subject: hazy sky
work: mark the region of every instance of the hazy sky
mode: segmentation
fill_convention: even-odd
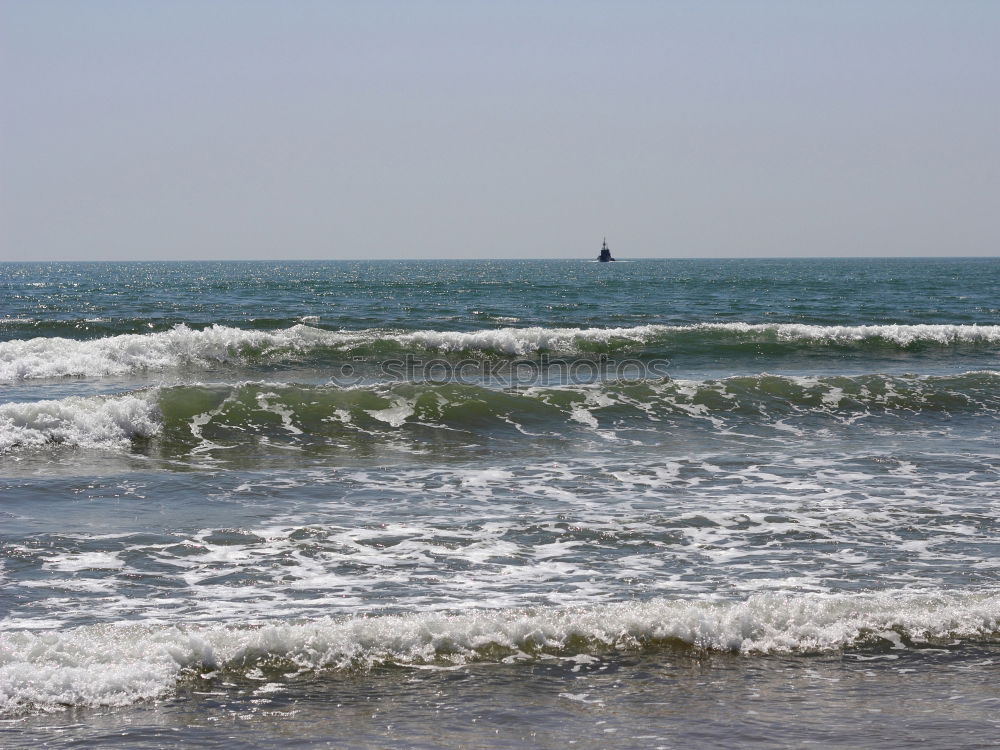
[[[498,257],[594,257],[605,234],[616,256],[998,255],[1000,250],[1000,2],[988,0],[658,2],[561,0],[321,0],[64,0],[0,0],[0,260],[67,259]]]

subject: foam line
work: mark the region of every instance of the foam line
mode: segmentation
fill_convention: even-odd
[[[880,641],[904,648],[908,641],[993,638],[1000,628],[1000,593],[922,594],[895,592],[875,595],[756,595],[739,602],[715,602],[661,599],[573,608],[474,611],[456,615],[436,614],[321,619],[310,622],[271,622],[253,627],[234,623],[200,627],[121,625],[98,625],[58,631],[0,633],[0,714],[55,710],[67,706],[118,706],[169,694],[183,676],[221,670],[246,674],[266,664],[284,671],[366,669],[382,664],[415,665],[531,660],[541,654],[569,655],[591,652],[597,655],[665,642],[692,648],[752,654],[818,653],[856,647]]]
[[[600,350],[612,347],[623,350],[661,346],[666,355],[688,345],[711,345],[854,346],[868,344],[903,348],[919,344],[931,346],[992,345],[1000,344],[1000,326],[956,325],[897,325],[825,326],[794,324],[706,323],[681,326],[651,325],[617,328],[504,328],[462,332],[428,330],[404,332],[375,329],[352,331],[328,331],[302,324],[275,331],[245,330],[216,324],[198,331],[181,324],[169,331],[144,334],[125,334],[90,340],[59,338],[38,338],[0,342],[0,382],[71,376],[103,376],[162,370],[184,366],[199,368],[228,364],[244,364],[251,358],[293,359],[324,351],[370,354],[369,349],[390,346],[396,352],[493,352],[514,356],[546,351],[565,353]]]

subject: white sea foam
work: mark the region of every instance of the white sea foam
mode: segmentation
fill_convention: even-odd
[[[341,619],[323,618],[309,622],[273,622],[259,627],[103,625],[37,633],[23,631],[0,633],[0,714],[54,710],[68,706],[117,706],[170,694],[180,677],[233,669],[251,677],[267,662],[291,674],[317,669],[363,669],[386,663],[413,665],[532,660],[538,652],[577,655],[591,650],[628,649],[664,639],[699,648],[753,654],[817,652],[849,648],[878,637],[904,647],[905,640],[970,639],[994,636],[1000,628],[1000,597],[997,593],[924,595],[896,592],[876,595],[758,595],[741,602],[678,601],[665,599],[574,608],[546,608],[535,610],[483,610],[451,615],[441,613]]]
[[[1000,343],[1000,325],[965,325],[943,324],[833,326],[796,324],[706,323],[689,326],[680,326],[677,330],[711,330],[760,335],[773,334],[778,340],[791,341],[810,341],[836,343],[849,343],[872,339],[881,339],[902,346],[907,346],[918,341],[923,341],[943,345],[965,343],[978,343],[991,344]]]
[[[400,427],[415,411],[413,402],[404,398],[394,398],[390,407],[379,410],[367,410],[366,412],[372,417],[388,424],[393,427]]]
[[[583,343],[605,344],[617,340],[645,343],[665,336],[703,331],[712,331],[753,336],[769,336],[781,341],[848,343],[871,339],[882,339],[905,347],[919,340],[939,344],[974,343],[1000,343],[1000,325],[987,326],[969,325],[887,325],[831,326],[796,324],[705,323],[678,326],[658,325],[612,328],[506,328],[468,332],[422,331],[384,337],[400,342],[442,351],[488,350],[521,355],[544,349],[556,351],[574,351]]]
[[[116,375],[175,367],[186,363],[206,365],[239,360],[241,351],[249,346],[258,349],[275,348],[293,350],[307,348],[324,332],[302,325],[275,332],[248,330],[216,325],[200,330],[193,330],[184,325],[179,325],[169,331],[146,334],[125,334],[90,340],[40,337],[26,340],[14,340],[0,343],[0,382],[47,377]]]
[[[795,324],[706,323],[681,326],[653,325],[617,328],[504,328],[462,332],[427,330],[404,333],[374,329],[351,331],[328,331],[301,324],[277,331],[246,330],[216,325],[198,331],[181,324],[169,331],[145,334],[127,334],[89,340],[44,337],[0,342],[0,383],[27,379],[72,376],[102,376],[161,370],[182,366],[207,366],[244,361],[248,350],[267,355],[297,356],[317,348],[348,348],[386,341],[405,347],[440,352],[493,351],[511,355],[525,355],[544,350],[566,353],[615,342],[641,344],[700,332],[730,334],[738,339],[812,343],[848,344],[877,338],[904,347],[919,341],[940,345],[1000,343],[1000,326],[960,325],[898,325],[826,326]]]
[[[82,552],[74,554],[59,554],[46,558],[45,566],[54,570],[66,572],[73,572],[97,569],[121,569],[125,564],[115,553],[99,552]]]
[[[16,447],[29,447],[55,442],[84,447],[107,448],[120,448],[136,437],[151,437],[159,432],[160,426],[155,390],[112,397],[70,397],[62,399],[0,405],[0,454]]]

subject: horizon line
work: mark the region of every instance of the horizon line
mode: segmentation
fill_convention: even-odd
[[[461,257],[427,258],[393,257],[379,258],[198,258],[106,259],[84,260],[76,259],[4,260],[0,263],[26,265],[52,263],[250,263],[359,262],[460,262],[481,261],[485,262],[504,261],[559,261],[597,263],[597,259],[580,257]],[[753,256],[638,256],[622,257],[610,262],[648,260],[697,260],[701,261],[724,260],[879,260],[959,260],[1000,259],[1000,253],[993,255],[873,255],[774,256],[765,255]]]

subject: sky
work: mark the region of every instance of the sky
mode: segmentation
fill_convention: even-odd
[[[595,257],[605,235],[616,257],[997,256],[1000,252],[1000,3],[989,0],[756,0],[724,1],[461,0],[0,0],[0,260],[75,260],[464,258]]]

